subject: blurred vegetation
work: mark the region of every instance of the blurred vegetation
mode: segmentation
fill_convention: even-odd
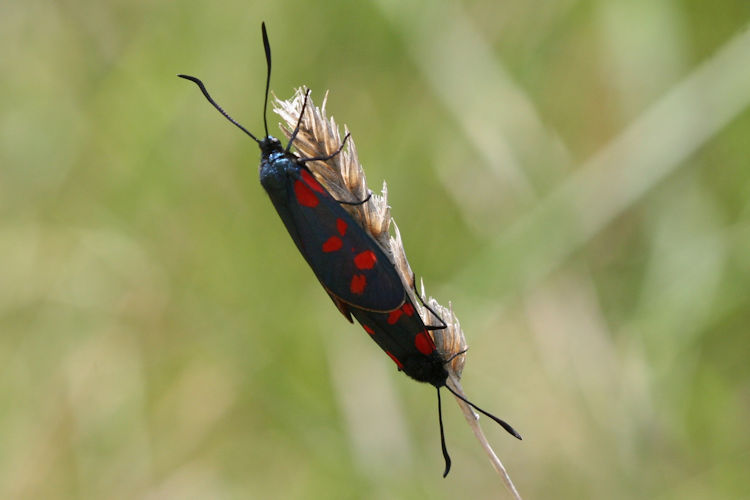
[[[250,129],[259,133],[265,69],[259,27],[266,20],[275,56],[272,89],[284,99],[306,84],[318,103],[329,89],[329,111],[351,128],[373,189],[388,181],[389,198],[413,268],[441,303],[452,302],[471,345],[463,384],[473,400],[512,423],[526,438],[519,443],[485,423],[485,429],[525,498],[624,498],[694,499],[750,497],[750,112],[750,2],[737,1],[490,1],[254,2],[10,1],[0,3],[0,452],[0,498],[504,498],[502,487],[454,405],[446,406],[446,430],[454,471],[443,481],[434,393],[395,372],[392,362],[356,327],[344,322],[300,257],[257,181],[258,146],[221,119],[192,86],[174,76],[182,71],[203,78],[220,104]]]

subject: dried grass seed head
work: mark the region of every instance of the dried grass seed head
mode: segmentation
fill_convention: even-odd
[[[367,202],[354,205],[342,205],[380,246],[395,266],[410,297],[426,326],[441,326],[439,319],[423,306],[414,293],[415,288],[414,276],[407,259],[398,227],[393,223],[394,235],[389,234],[392,220],[387,200],[387,187],[384,181],[381,195],[373,193]],[[338,200],[355,203],[365,199],[371,193],[367,186],[365,174],[358,157],[354,139],[350,136],[343,150],[329,160],[308,162],[307,166],[320,183]],[[327,92],[320,107],[316,107],[309,95],[298,133],[293,144],[301,157],[329,156],[341,146],[342,138],[338,126],[333,118],[326,115]],[[441,356],[446,361],[446,368],[451,376],[460,379],[465,361],[466,341],[457,318],[450,307],[442,307],[433,297],[427,297],[422,283],[421,299],[447,324],[445,329],[429,331]],[[282,119],[281,128],[288,140],[297,125],[305,97],[305,89],[299,88],[290,100],[282,100],[274,96],[274,110]]]

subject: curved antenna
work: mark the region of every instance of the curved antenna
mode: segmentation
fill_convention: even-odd
[[[445,441],[442,414],[442,409],[440,391],[437,387],[438,404],[439,416],[439,421],[441,441],[442,452],[445,460],[445,469],[443,475],[443,479],[447,476],[450,470],[451,466],[451,460],[449,455],[447,449]]]
[[[518,439],[522,441],[522,438],[518,432],[513,429],[510,425],[497,417],[485,411],[466,399],[466,398],[454,391],[449,385],[445,384],[445,386],[452,394],[466,403],[481,413],[492,419],[497,423],[503,427],[506,431]]]
[[[194,82],[198,86],[205,97],[223,116],[249,136],[255,141],[260,144],[260,141],[250,132],[243,126],[236,121],[215,102],[206,89],[202,81],[195,77],[183,74],[179,74],[176,76]]]
[[[264,109],[263,113],[265,134],[267,138],[269,136],[266,116],[267,112],[267,107],[271,73],[271,52],[270,45],[265,24],[266,23],[262,22],[262,35],[265,52],[267,63],[267,74],[265,94]]]

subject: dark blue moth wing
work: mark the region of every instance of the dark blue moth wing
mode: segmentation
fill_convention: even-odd
[[[263,184],[296,245],[324,287],[334,298],[363,310],[378,311],[390,311],[401,307],[406,297],[403,284],[393,265],[380,247],[314,177],[305,166],[288,157],[270,160],[277,165],[268,168],[278,177],[283,164],[285,183],[284,189],[271,189]]]
[[[448,374],[444,367],[444,361],[437,350],[433,341],[422,320],[411,301],[407,298],[403,306],[387,313],[368,311],[352,306],[348,307],[349,312],[355,317],[365,330],[396,364],[398,368],[413,379],[440,387],[444,386]]]

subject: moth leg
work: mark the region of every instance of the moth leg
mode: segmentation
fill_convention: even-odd
[[[362,205],[369,201],[370,200],[372,196],[372,192],[370,191],[365,199],[360,201],[352,202],[345,201],[341,200],[336,200],[337,203],[342,204],[355,206]]]
[[[344,139],[341,144],[337,150],[329,155],[324,155],[312,157],[302,158],[298,158],[296,162],[303,164],[312,161],[327,161],[331,159],[340,154],[342,150],[350,136],[350,133],[347,133]]]

